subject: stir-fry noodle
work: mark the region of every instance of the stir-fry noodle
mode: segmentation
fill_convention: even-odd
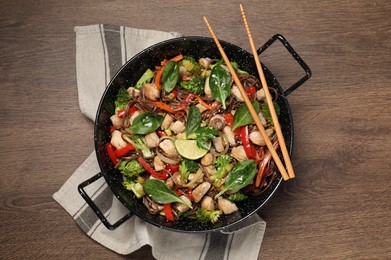
[[[222,215],[227,215],[239,210],[241,201],[247,200],[249,196],[255,196],[265,191],[276,176],[274,163],[240,93],[223,61],[206,57],[196,60],[189,56],[178,55],[169,60],[163,60],[157,67],[148,69],[134,86],[124,86],[119,90],[115,104],[115,114],[111,116],[112,125],[111,132],[111,139],[107,146],[108,153],[115,166],[123,176],[123,185],[145,204],[151,214],[161,214],[168,221],[179,221],[184,218],[196,218],[202,223],[216,223]],[[278,145],[263,91],[258,78],[240,69],[235,62],[231,62],[236,72],[276,149]],[[270,89],[276,99],[277,90]],[[279,109],[276,103],[277,114]]]

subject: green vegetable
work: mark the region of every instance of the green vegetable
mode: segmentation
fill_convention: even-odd
[[[219,156],[216,160],[216,172],[211,176],[210,177],[211,180],[214,180],[224,178],[228,172],[232,169],[232,165],[230,163],[232,160],[233,159],[231,155],[225,154],[226,155]]]
[[[150,112],[146,112],[139,115],[133,120],[132,125],[128,128],[137,134],[148,134],[152,132],[153,132],[159,128],[163,121],[163,116],[154,114]]]
[[[148,68],[137,82],[135,86],[136,89],[141,89],[141,87],[142,87],[144,83],[150,83],[154,76],[154,72],[151,70],[149,69]]]
[[[209,150],[209,142],[219,134],[219,131],[216,129],[210,126],[205,126],[207,127],[199,127],[195,132],[196,139],[197,143],[197,146],[204,149]]]
[[[187,136],[193,133],[200,127],[201,119],[201,115],[200,111],[197,107],[193,106],[192,105],[189,109],[186,124],[186,134]]]
[[[229,72],[220,65],[217,65],[212,69],[211,74],[209,80],[209,84],[211,91],[212,97],[221,103],[223,108],[226,109],[226,105],[225,100],[229,97],[231,92],[232,78]]]
[[[118,112],[118,110],[124,110],[126,107],[131,98],[130,97],[128,93],[126,88],[125,87],[121,87],[118,92],[117,95],[115,102],[115,114],[119,113]]]
[[[152,158],[154,157],[154,153],[147,147],[145,139],[142,135],[136,135],[131,138],[134,143],[134,144],[138,150],[142,152],[144,158]]]
[[[273,122],[271,114],[267,103],[264,103],[262,106],[262,112],[266,119],[268,123],[273,124]],[[277,118],[280,114],[280,108],[277,102],[273,102],[274,107],[277,115]]]
[[[144,172],[145,172],[145,169],[143,167],[137,160],[133,159],[134,160],[125,160],[120,163],[118,167],[119,171],[123,174],[124,177],[132,179],[135,178]]]
[[[137,198],[141,199],[145,194],[144,190],[141,184],[137,182],[135,182],[131,180],[127,179],[122,182],[122,184],[127,190],[131,191],[135,194]]]
[[[183,159],[179,167],[179,172],[182,178],[186,180],[187,180],[190,173],[194,173],[198,171],[199,167],[199,165],[194,161],[186,159]]]
[[[175,202],[179,202],[191,208],[193,207],[184,201],[162,181],[154,179],[150,179],[145,181],[142,185],[144,189],[145,192],[156,202],[162,204],[172,203]]]
[[[234,130],[239,127],[242,126],[250,124],[254,122],[254,120],[246,104],[242,104],[237,110],[234,115],[233,119],[232,130]],[[258,102],[256,101],[252,101],[252,104],[257,114],[258,114],[260,110],[260,106]]]
[[[181,62],[183,67],[185,67],[187,71],[195,74],[201,72],[201,67],[196,61],[193,57],[189,56],[185,56]]]
[[[229,173],[225,181],[223,190],[219,192],[216,196],[216,198],[220,197],[222,194],[229,190],[233,191],[237,191],[253,182],[253,180],[256,174],[257,174],[256,163],[254,160],[245,160],[238,162],[232,169]]]
[[[162,81],[163,86],[166,92],[171,92],[175,87],[178,81],[179,77],[179,67],[176,61],[169,61],[165,66],[163,70]]]
[[[185,89],[192,93],[199,95],[200,95],[204,93],[205,77],[204,77],[200,75],[195,75],[197,76],[193,76],[190,80],[186,81],[182,81],[180,82],[180,86]]]
[[[231,62],[231,64],[233,68],[237,73],[242,74],[248,74],[248,72],[244,71],[238,68],[240,67],[238,66],[237,62]]]
[[[217,222],[222,214],[222,211],[220,210],[207,210],[203,208],[199,207],[196,213],[196,216],[197,220],[204,224],[211,223],[213,224]]]
[[[239,191],[239,192],[234,193],[227,197],[227,199],[234,202],[241,201],[248,199],[248,195],[244,193]]]

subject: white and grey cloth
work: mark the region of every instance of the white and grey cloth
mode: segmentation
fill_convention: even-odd
[[[151,245],[153,256],[158,259],[195,259],[199,260],[208,259],[257,259],[265,230],[266,224],[257,214],[230,228],[217,232],[192,234],[169,231],[156,227],[134,216],[112,231],[107,229],[80,195],[77,189],[79,184],[100,172],[95,153],[94,151],[53,196],[54,200],[58,202],[72,217],[82,230],[90,237],[106,247],[120,254],[127,255],[147,244]],[[77,81],[80,109],[89,119],[94,120],[101,97],[111,78],[122,65],[133,56],[142,50],[161,41],[182,36],[178,33],[147,30],[118,26],[99,24],[100,25],[79,26],[75,27],[76,37],[76,59]],[[114,223],[130,211],[123,206],[113,194],[103,178],[102,178],[85,188],[88,194],[110,222]]]

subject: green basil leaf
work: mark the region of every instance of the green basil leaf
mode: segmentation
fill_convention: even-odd
[[[201,115],[200,111],[197,107],[193,106],[192,105],[189,109],[186,124],[186,134],[187,136],[193,133],[200,127],[201,119]]]
[[[196,143],[198,147],[203,149],[205,150],[209,150],[210,148],[210,141],[208,139],[204,138],[197,138],[196,141]]]
[[[145,181],[144,181],[142,185],[145,192],[156,202],[162,204],[172,203],[175,202],[179,202],[191,208],[192,208],[192,206],[183,201],[180,197],[163,182],[159,180],[154,179],[150,179]]]
[[[233,118],[232,129],[233,130],[234,130],[239,127],[242,126],[250,124],[254,122],[254,120],[246,104],[242,104],[236,111]],[[252,101],[252,104],[257,114],[259,113],[260,109],[260,104],[256,101]]]
[[[219,133],[220,132],[216,129],[212,127],[208,126],[204,127],[199,127],[195,132],[197,146],[206,150],[209,150],[210,148],[210,140],[211,140],[216,137]]]
[[[226,102],[225,104],[226,99],[230,96],[231,92],[232,78],[229,72],[219,64],[212,69],[209,80],[209,84],[211,91],[212,97],[221,103],[223,108],[226,109]]]
[[[178,81],[179,77],[179,68],[178,64],[174,61],[169,61],[165,66],[163,70],[162,79],[162,83],[164,88],[166,92],[171,92],[175,87]]]
[[[156,115],[152,113],[148,112],[146,112],[139,115],[133,120],[132,124],[129,128],[129,129],[137,134],[148,134],[158,129],[162,123],[164,118],[160,115]]]
[[[216,196],[216,198],[220,196],[224,193],[229,190],[233,191],[237,191],[243,188],[252,183],[254,178],[257,173],[257,169],[256,162],[253,160],[245,160],[238,162],[231,170],[228,174],[228,175],[225,181],[223,190],[219,193]]]

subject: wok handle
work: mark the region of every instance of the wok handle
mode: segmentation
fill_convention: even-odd
[[[306,81],[312,76],[312,72],[310,68],[297,53],[289,43],[282,35],[278,34],[277,34],[272,37],[262,46],[257,50],[257,54],[259,55],[263,52],[269,47],[277,40],[279,40],[285,47],[292,56],[295,59],[305,72],[305,75],[295,83],[287,89],[283,93],[286,97]]]
[[[110,223],[99,208],[97,206],[86,192],[84,188],[89,185],[96,181],[102,177],[102,173],[98,173],[89,179],[85,181],[78,185],[78,190],[81,195],[97,216],[101,221],[109,230],[113,230],[115,229],[131,217],[134,213],[130,212],[115,223],[113,224]]]

